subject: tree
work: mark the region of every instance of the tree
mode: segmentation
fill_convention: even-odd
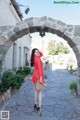
[[[70,52],[69,49],[62,44],[60,43],[55,42],[57,41],[53,41],[51,40],[48,45],[49,55],[58,55],[60,53],[64,54],[68,54]]]

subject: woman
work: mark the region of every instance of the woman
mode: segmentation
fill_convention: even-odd
[[[31,66],[34,66],[34,72],[32,77],[32,81],[34,84],[34,86],[39,79],[42,84],[45,84],[44,77],[43,64],[41,60],[41,57],[44,55],[36,48],[35,47],[32,51],[31,58]],[[37,111],[40,116],[42,115],[41,109],[42,101],[42,90],[37,90],[35,86],[35,100],[34,107],[34,111]]]

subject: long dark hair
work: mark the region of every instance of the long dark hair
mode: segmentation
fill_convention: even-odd
[[[35,54],[35,50],[39,50],[36,48],[35,47],[32,51],[31,56],[30,65],[33,66],[34,64],[34,59],[35,55],[33,54]]]

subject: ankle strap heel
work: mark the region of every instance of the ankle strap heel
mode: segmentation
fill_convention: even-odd
[[[42,116],[42,114],[41,107],[38,107],[37,110],[38,115],[41,116]]]
[[[35,103],[34,108],[35,113],[37,110],[37,105]]]

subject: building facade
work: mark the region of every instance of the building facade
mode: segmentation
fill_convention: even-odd
[[[14,43],[9,49],[7,52],[7,53],[5,57],[5,59],[3,65],[3,71],[8,70],[6,69],[10,69],[17,68],[17,69],[24,66],[28,65],[30,56],[31,43],[31,39],[29,34],[27,35],[26,35],[14,42]],[[7,31],[7,29],[11,27],[17,25],[15,24],[21,22],[21,19],[14,7],[11,1],[9,0],[0,0],[0,30],[1,28],[3,32],[6,31]]]

